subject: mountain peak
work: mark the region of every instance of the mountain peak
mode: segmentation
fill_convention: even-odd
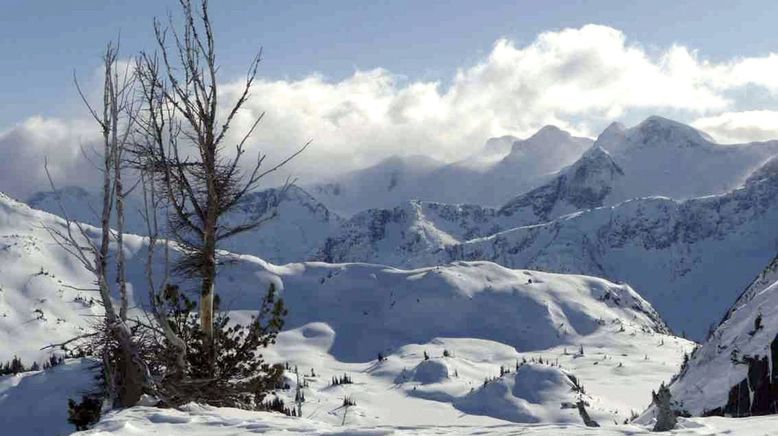
[[[706,134],[688,125],[682,123],[658,116],[651,116],[630,130],[629,134],[631,142],[651,146],[666,146],[671,145],[677,147],[693,147],[710,144],[714,141]]]
[[[581,137],[576,137],[556,126],[550,125],[546,125],[540,129],[534,134],[527,139],[515,141],[512,145],[511,152],[506,158],[516,158],[531,150],[532,154],[537,154],[536,158],[540,159],[549,157],[553,159],[557,158],[561,155],[566,155],[571,154],[578,157],[582,151],[588,148],[592,144],[592,139]]]
[[[559,127],[552,125],[545,125],[529,138],[528,137],[527,141],[535,141],[558,140],[565,140],[569,139],[572,135],[568,132],[559,128]]]

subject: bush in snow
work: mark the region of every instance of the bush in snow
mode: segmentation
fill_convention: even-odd
[[[164,342],[151,347],[148,361],[154,363],[151,368],[152,372],[160,381],[158,389],[163,401],[170,405],[178,405],[194,401],[221,407],[234,407],[248,409],[262,407],[264,395],[271,390],[283,385],[283,375],[284,365],[269,365],[258,351],[275,342],[276,336],[283,326],[283,318],[287,312],[281,299],[276,297],[275,287],[271,284],[258,313],[247,325],[231,324],[227,314],[220,313],[214,322],[213,349],[202,331],[197,315],[191,313],[196,310],[196,304],[174,286],[168,286],[158,300],[158,306],[166,308],[166,315],[172,330],[184,343],[185,374],[172,370],[181,367],[175,363],[181,356]],[[218,298],[215,303],[218,309]]]
[[[77,431],[86,430],[99,421],[101,414],[102,402],[99,398],[91,396],[83,396],[81,403],[76,403],[73,399],[68,400],[68,422],[74,425]]]

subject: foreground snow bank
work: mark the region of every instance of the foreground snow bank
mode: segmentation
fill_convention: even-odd
[[[501,424],[478,426],[462,426],[454,422],[444,423],[439,426],[390,426],[356,427],[327,424],[303,418],[291,418],[275,414],[189,405],[181,410],[165,410],[143,407],[138,407],[107,415],[94,429],[76,434],[80,436],[135,436],[143,434],[157,434],[169,436],[210,436],[216,434],[228,436],[308,434],[306,435],[368,435],[372,436],[387,435],[468,435],[485,434],[496,435],[527,434],[571,436],[578,435],[603,435],[622,436],[644,434],[653,434],[645,427],[630,425],[591,429],[578,425],[535,425]],[[746,419],[710,418],[680,419],[678,429],[663,434],[696,436],[725,434],[736,435],[770,435],[778,425],[778,417],[760,417]]]
[[[69,398],[78,399],[95,385],[94,361],[87,359],[66,360],[63,364],[45,371],[29,372],[0,377],[0,434],[16,436],[38,436],[42,435],[53,436],[70,434],[74,427],[67,422],[68,409],[67,404]]]

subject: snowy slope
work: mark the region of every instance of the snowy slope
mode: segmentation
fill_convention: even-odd
[[[37,371],[5,376],[0,376],[0,432],[5,435],[20,436],[47,436],[66,435],[73,431],[73,426],[67,422],[67,401],[71,398],[80,400],[81,396],[96,390],[97,362],[87,358],[68,360],[63,364],[46,371]]]
[[[449,247],[440,252],[437,261],[481,259],[494,261],[506,266],[596,275],[630,283],[642,292],[677,332],[685,332],[696,338],[702,338],[711,324],[718,321],[737,294],[759,271],[759,267],[774,257],[778,244],[778,172],[759,170],[760,178],[751,178],[745,186],[726,194],[682,201],[660,198],[631,200],[613,207],[606,207],[569,215],[542,225],[522,227]],[[689,318],[685,310],[690,306],[697,307],[697,316]]]
[[[523,349],[536,349],[569,342],[595,331],[602,322],[634,324],[643,330],[664,331],[664,324],[649,305],[627,285],[617,285],[595,278],[512,270],[487,262],[464,263],[406,271],[378,265],[303,263],[276,266],[249,255],[228,255],[219,280],[225,287],[222,299],[231,310],[245,310],[254,308],[270,279],[286,289],[285,297],[292,310],[289,321],[291,327],[315,321],[329,322],[336,330],[369,337],[369,341],[351,340],[342,332],[334,348],[336,356],[348,359],[369,358],[379,351],[442,335],[498,340]],[[91,277],[65,254],[63,249],[52,242],[43,226],[63,227],[63,221],[57,217],[35,210],[3,196],[0,200],[0,234],[3,239],[0,308],[4,315],[0,320],[4,343],[13,344],[15,349],[26,348],[33,356],[49,331],[72,334],[67,328],[83,325],[81,314],[96,313],[88,303],[88,292],[76,288],[88,288]],[[127,252],[131,282],[142,288],[144,239],[127,235]],[[479,315],[485,311],[502,314],[498,323]],[[135,297],[140,305],[146,297],[143,292]],[[469,323],[450,323],[452,316]],[[447,307],[446,314],[440,314],[439,307]],[[344,307],[354,313],[344,316]]]
[[[149,408],[135,408],[110,415],[96,429],[77,434],[85,436],[131,436],[156,432],[170,436],[212,436],[215,427],[224,434],[236,436],[250,436],[258,433],[270,435],[304,434],[311,435],[352,435],[356,436],[397,435],[547,435],[570,436],[592,435],[617,436],[654,435],[648,427],[629,425],[592,429],[577,425],[544,424],[540,425],[522,425],[503,423],[472,425],[461,423],[461,418],[454,416],[444,425],[394,425],[390,424],[370,426],[329,425],[310,419],[297,419],[269,413],[249,412],[233,409],[217,409],[209,407],[190,406],[183,410],[161,410]],[[731,435],[769,435],[778,423],[778,417],[760,417],[748,419],[725,418],[681,419],[676,430],[664,433],[668,435],[707,436],[726,434]]]
[[[330,235],[312,256],[313,259],[329,262],[375,262],[392,265],[405,265],[406,258],[420,256],[427,256],[435,250],[473,238],[486,236],[496,233],[504,228],[497,216],[496,210],[474,205],[457,205],[411,200],[391,209],[370,209],[356,214]]]
[[[253,254],[274,263],[285,263],[308,258],[312,250],[322,244],[327,235],[333,233],[344,220],[331,211],[301,188],[292,184],[285,192],[275,188],[248,194],[240,205],[227,218],[227,222],[238,223],[266,218],[276,212],[276,217],[264,223],[258,228],[224,241],[224,249],[236,252]]]
[[[564,169],[550,182],[509,201],[499,210],[498,215],[511,218],[511,222],[518,226],[541,223],[576,211],[590,209],[603,206],[609,197],[625,196],[622,194],[613,195],[621,188],[620,183],[625,174],[615,162],[608,152],[599,146],[595,145],[570,167]]]
[[[576,423],[576,412],[547,397],[539,402],[523,393],[505,401],[526,403],[526,415],[507,416],[500,407],[472,410],[480,395],[492,399],[505,383],[523,386],[537,374],[549,375],[549,392],[562,392],[570,387],[559,374],[572,374],[586,385],[590,414],[596,419],[620,422],[645,404],[650,387],[670,377],[692,343],[666,334],[666,327],[651,306],[629,287],[590,277],[508,269],[489,262],[463,262],[439,267],[405,270],[366,264],[295,263],[278,267],[252,256],[226,254],[217,284],[222,301],[236,322],[252,314],[270,282],[277,284],[290,310],[285,331],[280,336],[277,346],[267,351],[268,359],[316,369],[306,393],[308,416],[324,428],[346,422],[352,426],[411,425],[438,425],[456,420],[463,429],[504,424],[508,421]],[[0,319],[0,361],[18,354],[27,362],[47,356],[41,346],[76,335],[99,310],[85,302],[93,294],[77,289],[90,287],[90,277],[51,242],[41,225],[62,226],[62,220],[2,196],[0,200],[0,235],[5,243],[0,253],[0,311],[6,315]],[[28,373],[0,378],[0,401],[28,401],[50,376]],[[143,273],[144,239],[126,236],[131,298],[140,305],[144,300]],[[542,357],[544,365],[522,370],[513,378],[508,374],[483,386],[483,379],[498,376],[500,366],[512,368],[519,361]],[[75,395],[82,380],[84,390],[92,388],[81,375],[50,400]],[[0,406],[0,421],[13,428],[26,420]],[[332,375],[352,374],[355,384],[333,388],[327,384]],[[166,429],[166,412],[156,411],[144,417]],[[353,395],[358,404],[345,416],[341,404],[345,395]],[[52,407],[51,419],[61,419],[64,410]],[[38,434],[26,425],[15,435]],[[428,352],[436,364],[424,364],[423,353]],[[378,363],[374,359],[382,351],[388,360]],[[577,398],[575,393],[566,392],[564,402]],[[582,356],[574,352],[582,345],[587,352]],[[121,432],[126,426],[117,424],[113,429]],[[40,309],[43,317],[35,318],[35,309]],[[652,348],[652,359],[642,356]],[[278,393],[288,399],[290,392]]]
[[[671,387],[671,392],[680,407],[697,416],[707,413],[750,414],[778,413],[778,257],[777,256],[738,299],[708,340],[692,354],[687,367]]]
[[[261,226],[224,242],[224,248],[232,251],[254,254],[272,262],[283,263],[305,259],[310,256],[311,251],[322,244],[326,236],[334,232],[344,220],[298,186],[291,184],[283,194],[279,188],[275,188],[249,193],[230,215],[226,217],[227,222],[238,224],[269,218],[276,212],[277,217],[264,222]],[[66,187],[54,192],[40,192],[31,196],[27,203],[33,208],[61,215],[60,199],[69,217],[74,220],[99,226],[99,218],[95,212],[101,208],[102,197],[78,187]],[[143,234],[147,232],[146,224],[140,212],[143,208],[142,200],[134,196],[128,196],[126,202],[126,229],[128,233]]]
[[[408,271],[367,264],[348,264],[334,265],[319,263],[293,264],[277,267],[244,255],[245,262],[231,264],[225,268],[222,279],[233,284],[230,291],[222,295],[223,301],[232,301],[234,309],[247,309],[257,301],[257,293],[266,289],[253,277],[280,282],[284,287],[284,297],[290,308],[288,324],[291,329],[314,321],[325,322],[338,333],[329,352],[341,360],[356,361],[372,359],[379,352],[389,352],[407,343],[426,342],[437,336],[480,338],[504,343],[522,350],[539,350],[562,344],[575,345],[580,338],[595,332],[604,325],[630,325],[648,331],[665,332],[666,328],[651,306],[627,285],[616,285],[603,280],[584,276],[561,275],[509,269],[487,262],[461,263]],[[251,288],[239,289],[240,279],[251,280]]]
[[[633,127],[628,129],[617,123],[611,124],[597,139],[595,145],[608,151],[617,165],[623,170],[624,176],[619,183],[620,188],[610,195],[605,204],[610,204],[634,198],[659,195],[679,199],[722,193],[741,185],[750,174],[768,159],[778,153],[778,141],[759,142],[744,144],[718,144],[712,141],[708,135],[689,126],[661,117],[653,116]]]
[[[513,268],[526,268],[600,276],[633,284],[649,300],[676,331],[703,338],[710,324],[717,322],[736,296],[733,292],[744,287],[778,248],[778,169],[773,159],[755,171],[744,186],[725,194],[679,201],[660,197],[638,199],[611,206],[573,213],[539,225],[511,228],[511,222],[544,210],[542,201],[523,208],[495,212],[491,209],[423,203],[414,203],[389,211],[369,211],[352,219],[324,244],[316,258],[334,262],[365,261],[408,267],[442,264],[455,260],[488,260]],[[704,301],[699,316],[689,319],[683,307]],[[619,175],[612,165],[605,165],[606,170],[589,174]],[[432,210],[449,211],[443,221]],[[594,156],[609,157],[606,153],[599,151]],[[509,229],[492,234],[495,229]],[[561,188],[554,192],[571,192]]]
[[[91,279],[82,266],[66,255],[65,251],[56,245],[43,227],[43,223],[56,225],[62,221],[49,214],[34,210],[0,193],[0,361],[5,362],[17,353],[28,365],[32,360],[42,361],[50,353],[39,349],[50,343],[59,342],[80,334],[90,317],[100,312],[93,300],[96,296],[93,292],[81,291],[73,288],[93,288]]]

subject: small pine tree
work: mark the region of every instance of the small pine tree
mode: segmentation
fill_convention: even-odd
[[[657,420],[653,430],[655,432],[669,431],[675,428],[677,421],[676,415],[671,406],[672,397],[668,387],[662,382],[658,392],[652,392],[652,401],[657,410]]]
[[[100,400],[97,397],[83,396],[81,402],[77,403],[71,399],[68,400],[68,422],[74,425],[77,431],[82,431],[88,429],[100,420],[102,404]]]

